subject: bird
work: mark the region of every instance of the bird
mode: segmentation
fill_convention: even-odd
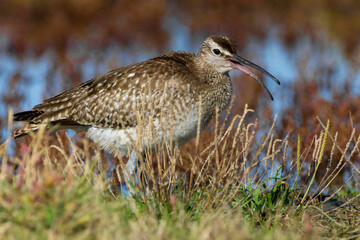
[[[267,71],[254,63],[240,56],[237,52],[237,43],[229,37],[212,35],[206,38],[197,54],[193,53],[178,51],[169,52],[148,60],[119,68],[92,79],[46,100],[35,106],[31,110],[14,114],[14,121],[24,121],[25,125],[11,134],[15,138],[21,137],[39,129],[43,125],[52,130],[71,129],[78,132],[86,130],[86,136],[102,147],[105,151],[115,155],[130,156],[126,166],[131,176],[137,171],[137,152],[134,145],[138,144],[143,151],[147,148],[151,149],[164,141],[170,142],[180,146],[196,136],[198,125],[202,131],[216,114],[224,109],[230,101],[233,91],[232,82],[229,75],[230,71],[236,69],[256,80],[265,90],[273,101],[273,96],[265,85],[248,67],[255,69],[266,75],[280,85],[280,81]]]

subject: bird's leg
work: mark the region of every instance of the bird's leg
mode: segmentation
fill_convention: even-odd
[[[137,164],[137,157],[136,152],[135,150],[131,150],[130,156],[128,161],[126,164],[127,171],[124,171],[125,178],[127,182],[132,181],[133,181],[134,185],[136,182],[136,174],[138,165]],[[134,191],[130,184],[126,184],[127,189],[130,194],[133,193],[134,193]]]
[[[137,155],[135,150],[132,150],[128,161],[126,165],[127,171],[125,171],[125,176],[128,182],[129,181],[133,181],[134,184],[141,181],[140,185],[141,183],[145,188],[146,186],[145,192],[149,192],[148,185],[148,180],[145,171],[141,171],[141,165],[142,163],[140,162],[142,159],[137,159]],[[127,188],[129,192],[130,193],[134,193],[134,191],[130,184],[127,184]],[[140,170],[139,175],[137,175],[138,170]],[[145,160],[145,155],[143,155],[143,160],[144,158]]]
[[[129,180],[136,175],[137,167],[137,159],[136,152],[135,150],[131,150],[130,157],[127,163],[126,162],[126,167],[128,171],[126,174],[126,176],[129,172],[129,176],[127,176],[128,180]]]

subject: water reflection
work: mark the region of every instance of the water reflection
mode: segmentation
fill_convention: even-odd
[[[318,92],[322,98],[332,102],[333,90],[343,92],[347,83],[353,94],[360,94],[360,73],[350,65],[341,48],[325,38],[323,42],[313,43],[306,35],[299,39],[292,48],[287,47],[282,41],[276,29],[272,29],[265,40],[252,39],[240,50],[241,55],[262,66],[279,79],[282,83],[281,87],[269,82],[267,84],[276,101],[262,101],[263,105],[259,104],[258,109],[259,117],[264,108],[271,105],[273,115],[277,114],[279,120],[282,116],[283,110],[297,107],[293,100],[295,93],[295,81],[315,81],[321,84]],[[0,114],[5,120],[8,107],[13,107],[16,111],[29,109],[33,106],[41,102],[44,97],[49,97],[68,88],[66,82],[69,77],[60,70],[51,75],[53,86],[48,83],[49,72],[52,71],[54,58],[50,51],[43,53],[40,57],[36,57],[30,53],[23,60],[5,51],[9,46],[2,46],[0,54],[0,95],[19,92],[25,95],[19,106],[6,105],[2,97],[0,107]],[[144,60],[158,55],[158,52],[136,44],[130,48],[113,44],[104,49],[88,49],[85,43],[79,43],[70,48],[68,53],[77,65],[82,81],[86,81],[93,77],[107,72],[113,68]],[[164,26],[171,36],[166,51],[176,50],[196,52],[206,35],[191,36],[188,28],[175,19],[171,19]],[[23,82],[14,89],[10,88],[12,76],[19,71],[22,77],[28,80]],[[2,124],[2,142],[7,137],[5,124]],[[240,73],[235,71],[231,73],[235,78],[239,77]],[[250,79],[242,79],[239,81],[254,81]],[[266,77],[265,81],[272,81]],[[9,44],[9,41],[0,41]],[[266,98],[266,93],[261,93]],[[87,59],[81,62],[83,58]]]

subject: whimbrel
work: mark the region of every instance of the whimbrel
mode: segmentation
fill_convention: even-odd
[[[14,120],[28,122],[25,126],[13,132],[13,137],[20,137],[38,129],[43,124],[49,128],[60,129],[72,129],[78,131],[87,130],[86,135],[108,152],[113,152],[114,148],[123,155],[129,155],[129,147],[139,139],[144,149],[149,145],[153,146],[162,141],[172,141],[179,146],[187,142],[196,135],[199,116],[201,131],[214,116],[217,110],[222,111],[230,100],[232,92],[232,84],[228,74],[230,70],[237,69],[250,76],[263,86],[272,100],[272,95],[263,83],[246,66],[256,69],[273,79],[276,83],[281,84],[275,77],[262,68],[238,55],[236,43],[228,37],[210,36],[203,43],[197,54],[182,52],[170,52],[148,60],[128,66],[122,67],[88,81],[49,99],[27,111],[14,114]],[[136,169],[136,151],[132,149],[127,167],[131,175]],[[145,133],[150,127],[155,134],[149,139]],[[162,127],[163,123],[172,127],[172,134]]]

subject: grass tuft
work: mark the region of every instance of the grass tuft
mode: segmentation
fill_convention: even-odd
[[[344,150],[336,142],[341,134],[331,135],[329,122],[325,127],[320,120],[323,129],[313,140],[310,146],[303,146],[300,136],[295,140],[297,149],[291,149],[288,136],[283,139],[276,138],[275,119],[266,132],[256,120],[249,122],[248,116],[252,111],[246,106],[243,113],[222,123],[217,115],[213,139],[209,145],[202,147],[197,136],[192,154],[183,155],[178,148],[165,143],[153,150],[146,149],[137,179],[126,179],[124,173],[126,158],[111,159],[86,139],[72,139],[65,133],[49,134],[44,128],[28,137],[17,153],[9,154],[9,140],[0,145],[1,168],[0,177],[0,239],[7,239],[213,239],[316,239],[333,237],[354,238],[360,234],[359,221],[359,191],[350,184],[357,177],[358,169],[353,170],[354,175],[349,176],[348,185],[336,185],[335,192],[331,187],[343,167],[356,168],[350,161],[360,150],[355,147],[350,150],[351,143],[359,141],[353,132]],[[324,161],[334,157],[334,149],[339,149],[343,154],[337,166],[327,166],[325,171],[320,171]],[[133,190],[131,194],[126,193],[124,182],[131,185]],[[295,151],[295,158],[291,157],[290,151]],[[186,162],[191,163],[186,167],[180,165]],[[320,172],[325,174],[317,181]]]

